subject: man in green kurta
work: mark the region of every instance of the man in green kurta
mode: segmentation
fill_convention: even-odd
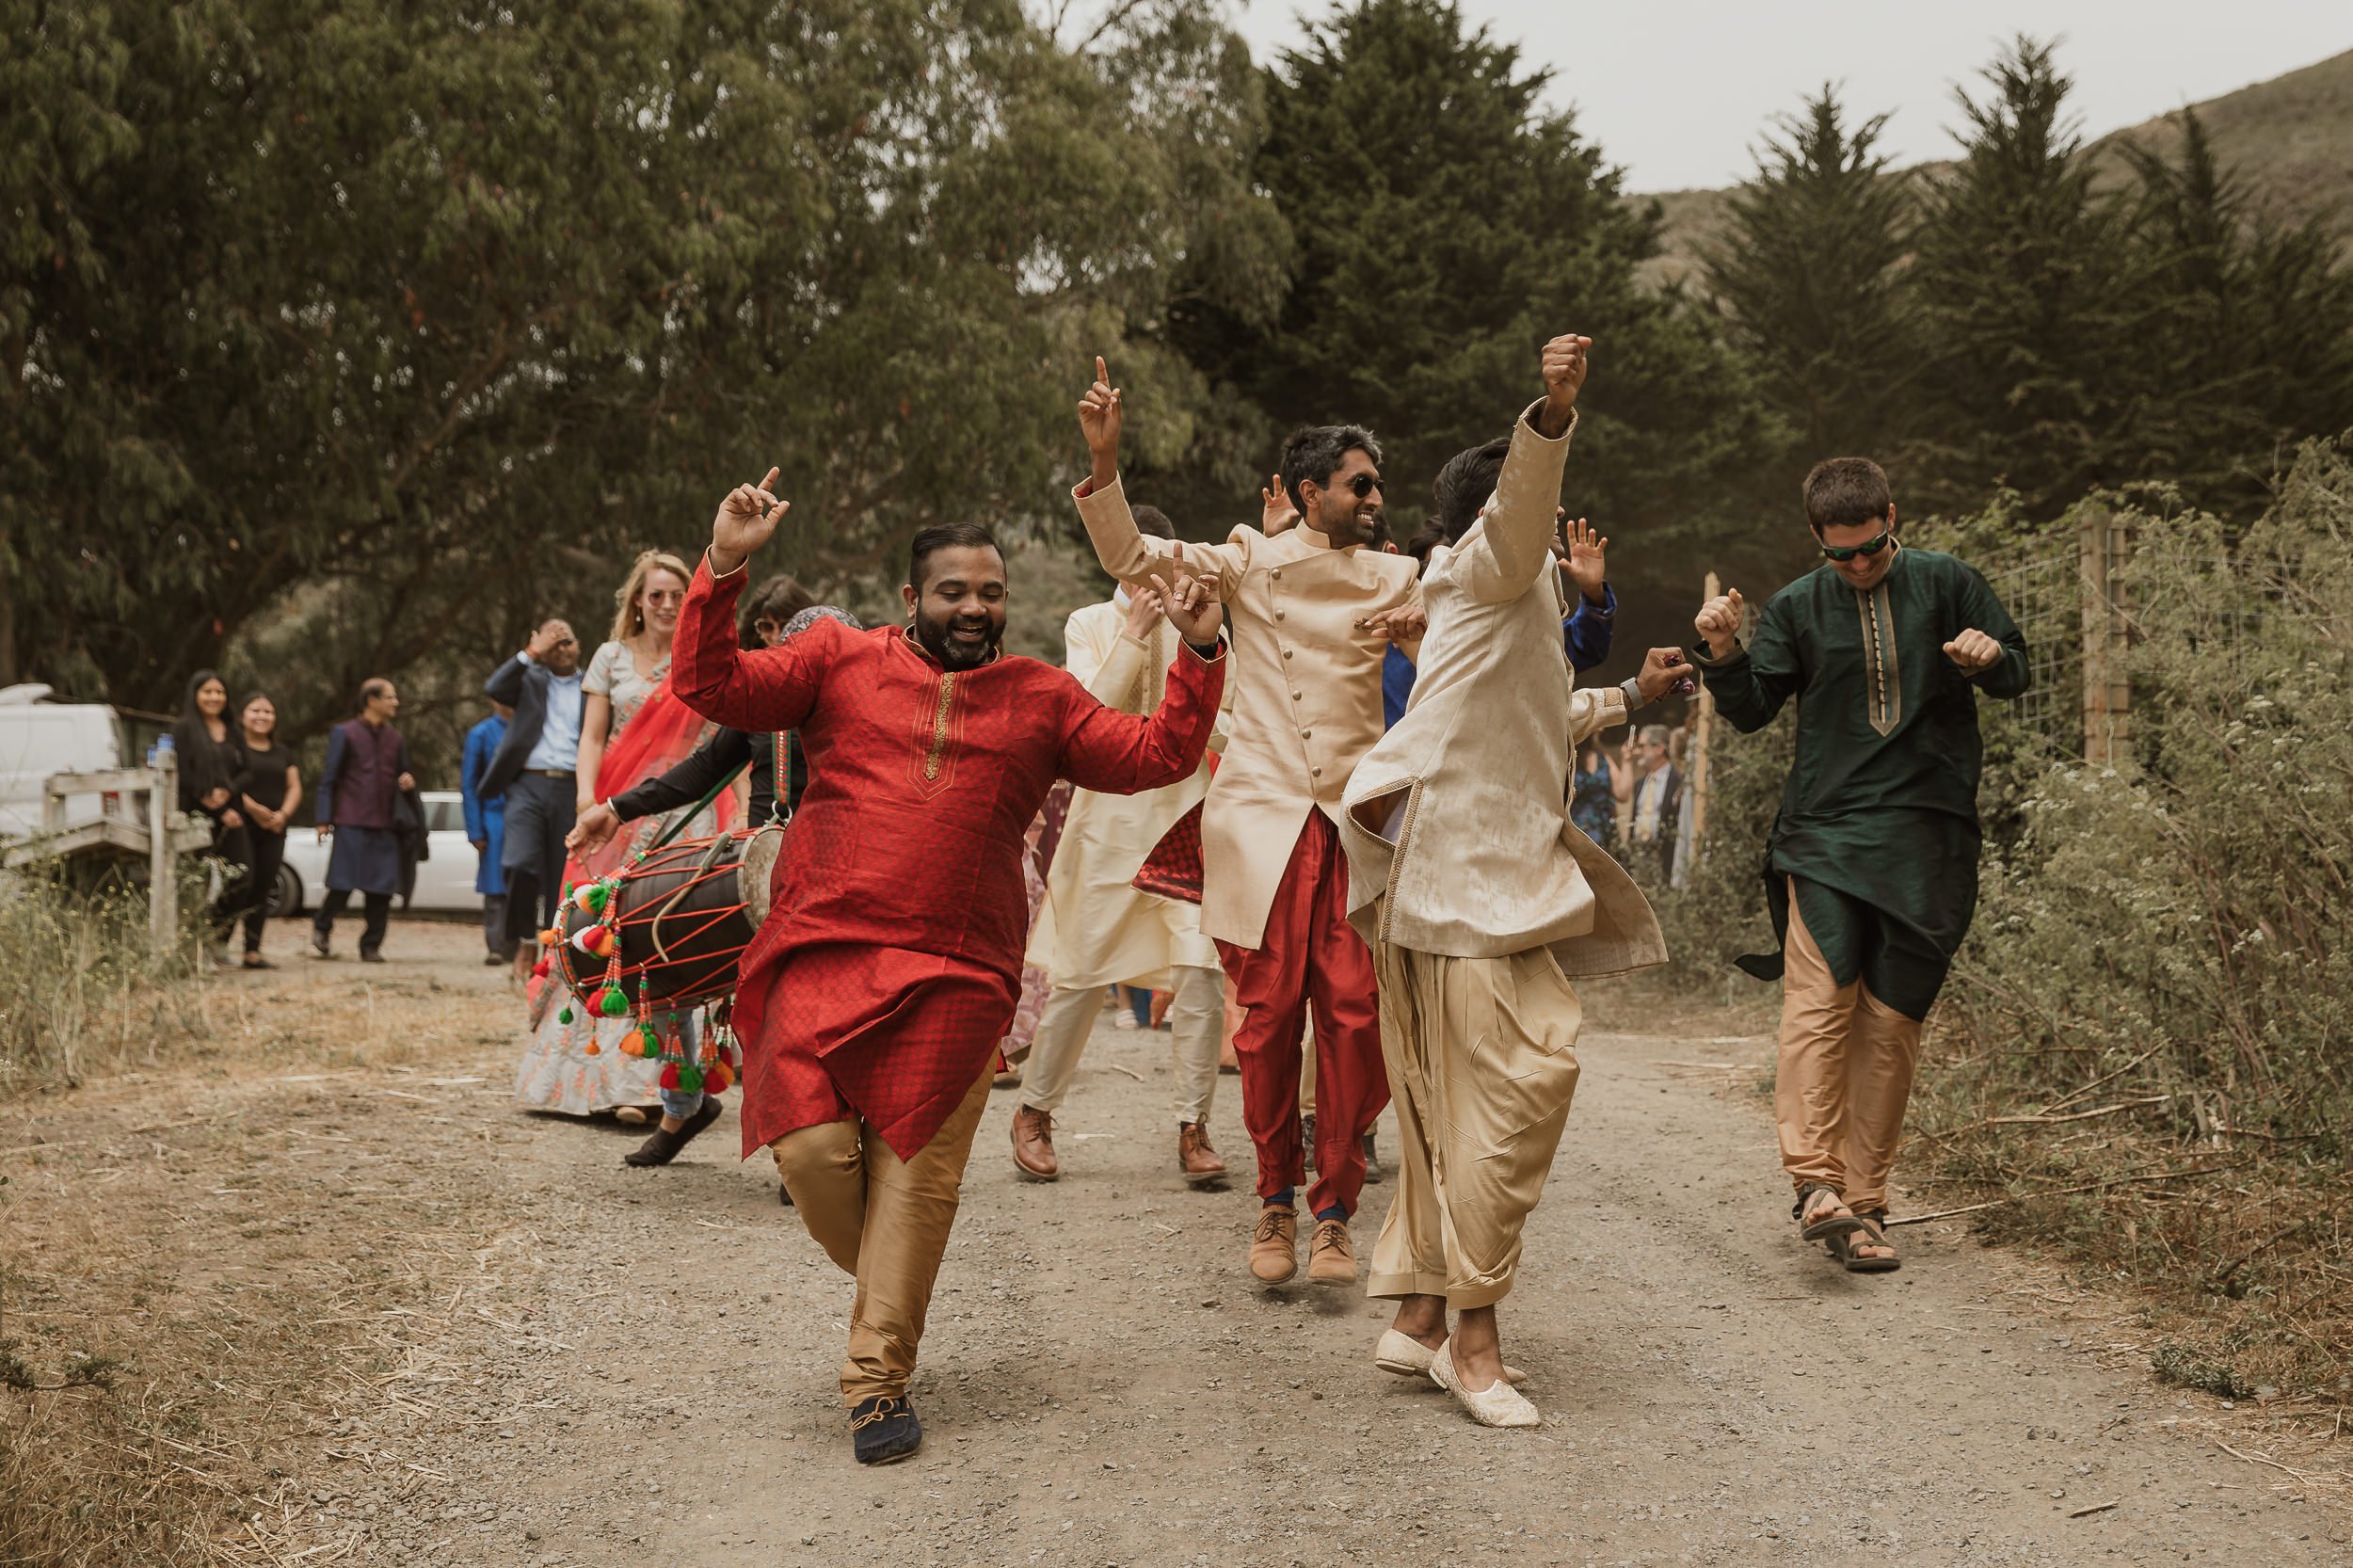
[[[1886,474],[1865,458],[1833,458],[1815,466],[1802,486],[1807,517],[1827,562],[1769,600],[1745,650],[1737,640],[1743,613],[1737,590],[1708,601],[1694,621],[1705,648],[1697,662],[1722,717],[1744,733],[1763,728],[1792,696],[1799,697],[1795,758],[1769,841],[1765,881],[1781,952],[1740,960],[1744,970],[1785,984],[1775,1108],[1784,1163],[1798,1191],[1796,1216],[1807,1240],[1823,1240],[1850,1271],[1880,1272],[1898,1266],[1884,1236],[1887,1182],[1917,1057],[1921,1028],[1974,913],[1980,837],[1975,804],[1982,760],[1976,694],[2013,698],[2031,680],[2024,638],[1979,572],[1952,555],[1900,546]]]

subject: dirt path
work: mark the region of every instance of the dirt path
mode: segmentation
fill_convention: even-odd
[[[290,1483],[268,1561],[701,1567],[926,1564],[1726,1563],[1788,1562],[2353,1564],[2348,1521],[2281,1475],[2219,1451],[2215,1401],[2154,1384],[2112,1304],[2061,1289],[2053,1272],[1988,1252],[1944,1225],[1902,1230],[1908,1266],[1893,1277],[1849,1277],[1792,1238],[1759,1103],[1670,1064],[1762,1048],[1592,1032],[1583,1083],[1504,1330],[1548,1424],[1532,1434],[1475,1429],[1443,1394],[1380,1374],[1368,1359],[1385,1312],[1356,1292],[1258,1288],[1242,1268],[1251,1190],[1191,1193],[1173,1176],[1164,1038],[1100,1028],[1059,1132],[1067,1176],[1053,1187],[1016,1183],[1005,1150],[1010,1096],[997,1095],[982,1128],[914,1392],[929,1442],[913,1463],[872,1472],[852,1464],[834,1384],[850,1290],[776,1198],[766,1160],[737,1162],[733,1111],[676,1167],[648,1174],[619,1164],[636,1134],[514,1113],[504,1101],[513,1051],[497,1037],[515,1004],[453,934],[435,934],[402,971],[461,1023],[424,1071],[485,1082],[384,1100],[408,1180],[467,1192],[475,1235],[390,1378],[320,1396],[324,1458]],[[1220,1149],[1246,1173],[1236,1079],[1219,1084]],[[1358,1245],[1367,1252],[1392,1188],[1371,1187]]]

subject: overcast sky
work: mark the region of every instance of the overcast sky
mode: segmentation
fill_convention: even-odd
[[[1463,0],[1466,16],[1523,48],[1523,59],[1553,69],[1555,100],[1576,107],[1579,131],[1628,172],[1629,189],[1654,191],[1734,184],[1753,168],[1748,150],[1772,116],[1787,111],[1826,80],[1844,83],[1843,101],[1861,113],[1893,110],[1884,143],[1899,164],[1950,155],[1954,84],[1969,79],[2018,30],[2062,36],[2061,63],[2077,83],[2073,100],[2087,131],[2094,136],[2353,49],[2353,7],[2337,0],[1968,0],[1958,3],[1847,0],[1650,0],[1594,7],[1554,0]],[[1325,0],[1238,0],[1241,28],[1262,60],[1301,38],[1300,14],[1325,15]]]

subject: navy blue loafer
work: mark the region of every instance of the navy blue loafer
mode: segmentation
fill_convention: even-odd
[[[908,1400],[903,1396],[873,1396],[858,1403],[853,1410],[850,1422],[856,1461],[862,1464],[890,1464],[911,1457],[920,1447],[923,1432]]]

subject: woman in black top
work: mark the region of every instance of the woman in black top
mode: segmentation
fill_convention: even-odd
[[[244,817],[236,798],[235,782],[243,764],[237,740],[229,727],[227,687],[216,672],[202,669],[190,679],[181,716],[172,728],[178,769],[178,807],[183,812],[201,812],[213,823],[213,853],[226,863],[223,890],[210,909],[212,930],[207,957],[216,963],[225,952],[228,936],[241,909],[250,877],[250,851]]]
[[[287,827],[303,798],[296,758],[275,740],[276,713],[272,698],[256,692],[246,698],[239,714],[243,765],[235,783],[239,807],[246,819],[250,865],[243,911],[245,936],[243,966],[249,969],[275,968],[260,953],[268,904],[283,857]]]

